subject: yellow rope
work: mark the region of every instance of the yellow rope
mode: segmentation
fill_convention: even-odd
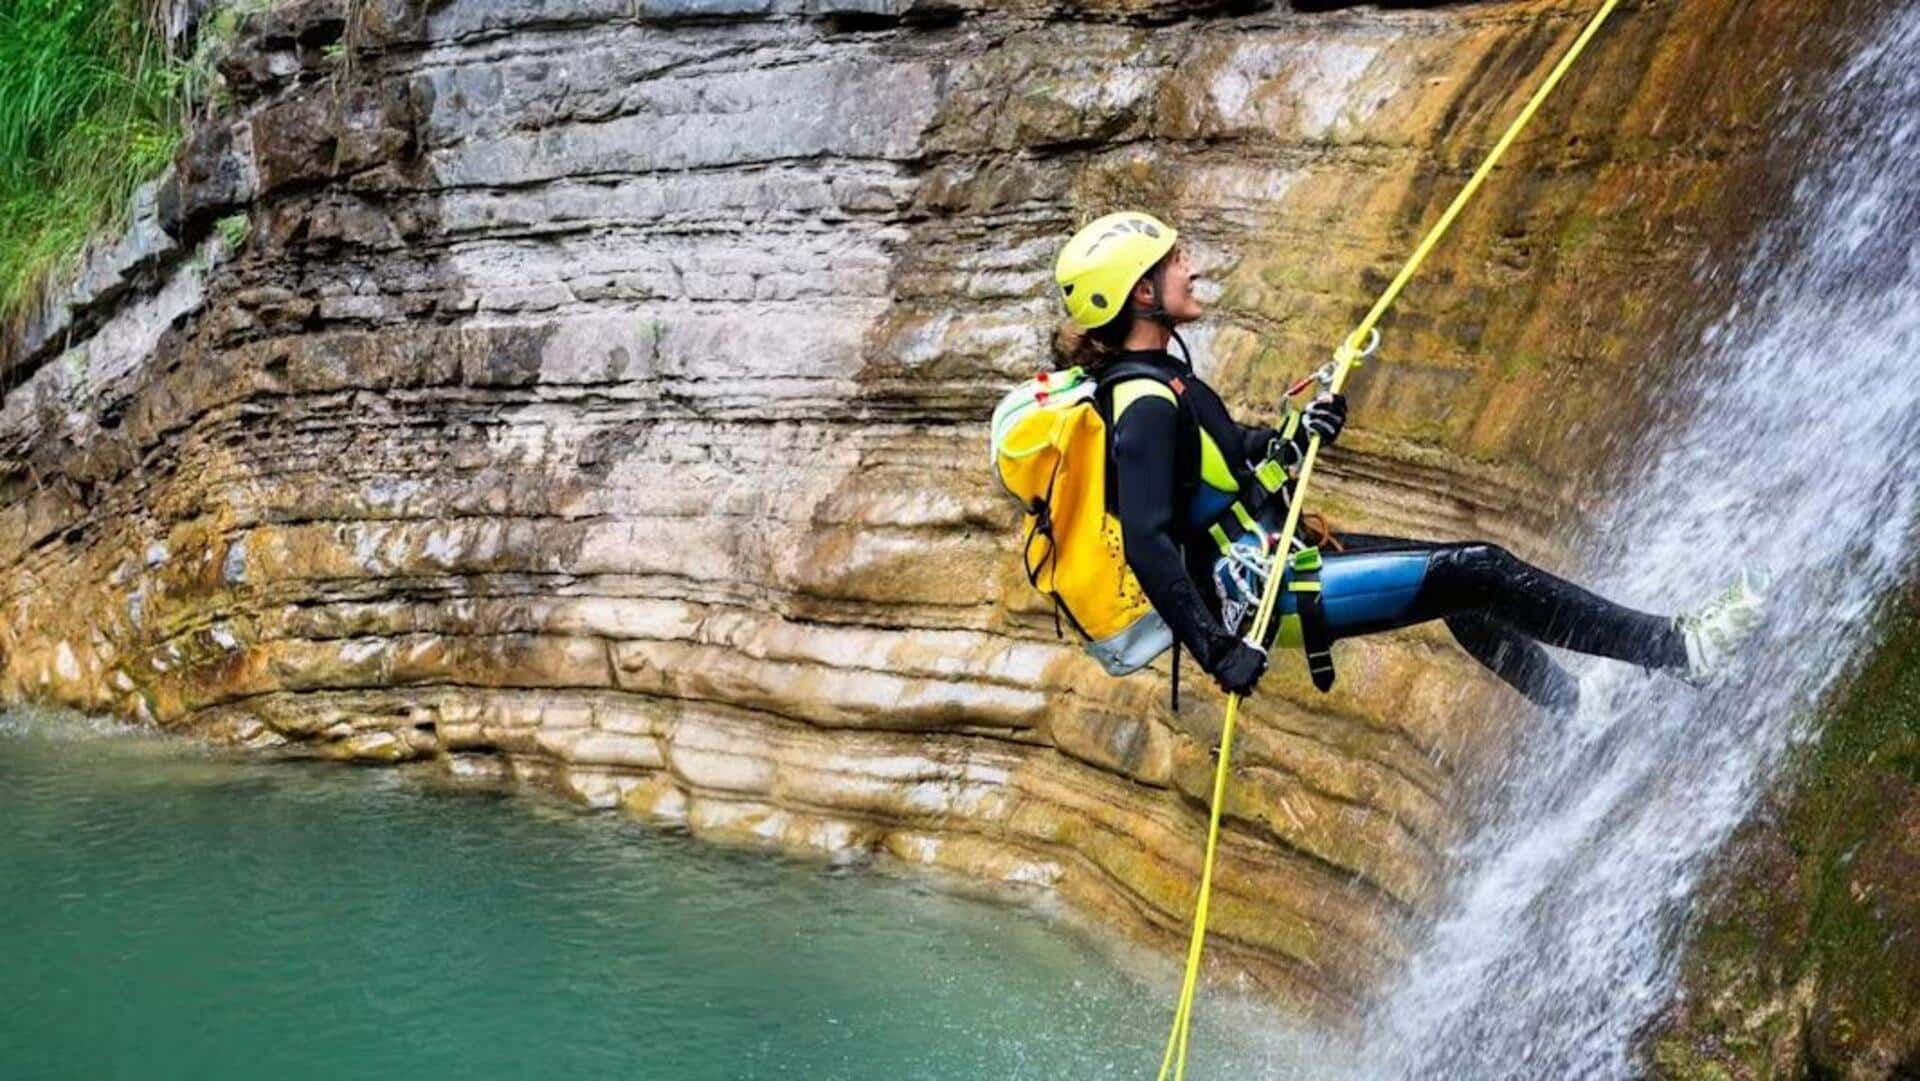
[[[1505,155],[1617,7],[1619,0],[1605,0],[1580,35],[1547,77],[1354,331],[1341,344],[1329,390],[1338,393],[1361,355],[1362,345]],[[1190,1030],[1190,1020],[1210,908],[1210,897],[1231,753],[1231,745],[1241,698],[1229,696],[1222,728],[1201,877],[1181,994],[1157,1081],[1167,1081],[1171,1069],[1174,1081],[1184,1081]],[[1285,565],[1284,560],[1295,535],[1322,442],[1317,433],[1309,441],[1276,552],[1275,572],[1269,575],[1249,640],[1263,641],[1274,612]]]

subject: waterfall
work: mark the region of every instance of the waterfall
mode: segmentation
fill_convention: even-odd
[[[1671,997],[1690,905],[1708,859],[1749,812],[1786,752],[1816,732],[1819,702],[1868,647],[1879,606],[1913,568],[1920,506],[1920,75],[1920,6],[1887,5],[1816,101],[1799,105],[1783,141],[1805,166],[1784,212],[1731,268],[1708,272],[1709,294],[1726,300],[1693,346],[1674,355],[1667,399],[1688,416],[1626,441],[1620,501],[1599,517],[1580,576],[1610,596],[1659,612],[1698,604],[1726,585],[1739,566],[1770,568],[1777,577],[1767,631],[1725,682],[1704,691],[1614,663],[1582,664],[1583,704],[1575,717],[1541,721],[1496,783],[1487,822],[1459,855],[1456,884],[1429,934],[1365,1027],[1372,1075],[1412,1078],[1619,1078],[1635,1073],[1634,1036]]]

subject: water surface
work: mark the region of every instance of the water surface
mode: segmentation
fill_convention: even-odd
[[[0,712],[0,1076],[11,1081],[50,1078],[395,1078],[898,1079],[1151,1077],[1178,987],[1171,962],[1130,957],[1032,904],[961,895],[923,874],[881,874],[716,847],[618,819],[532,799],[436,788],[394,770],[238,757],[102,723]],[[1305,1077],[1275,1015],[1215,993],[1196,1039],[1195,1076]]]

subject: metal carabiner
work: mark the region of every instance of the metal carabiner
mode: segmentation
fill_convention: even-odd
[[[1381,343],[1381,335],[1377,326],[1369,328],[1370,338],[1366,347],[1352,357],[1353,365],[1358,365],[1377,351]],[[1343,342],[1342,353],[1346,352],[1351,347]],[[1339,354],[1336,354],[1336,364],[1339,359]]]
[[[1339,351],[1318,369],[1289,387],[1285,393],[1285,398],[1290,399],[1297,396],[1313,383],[1318,383],[1324,391],[1330,390],[1342,362],[1350,347],[1344,341]],[[1378,327],[1370,328],[1370,339],[1365,349],[1352,356],[1352,362],[1356,366],[1377,351],[1381,343],[1381,337]]]

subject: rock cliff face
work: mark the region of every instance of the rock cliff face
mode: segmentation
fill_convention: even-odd
[[[984,419],[1005,384],[1054,362],[1050,258],[1073,224],[1121,204],[1150,207],[1180,224],[1219,301],[1196,346],[1204,373],[1250,414],[1320,358],[1369,301],[1592,8],[1553,0],[1317,13],[1138,0],[988,4],[943,0],[351,0],[286,4],[253,19],[226,65],[232,107],[201,121],[171,176],[146,194],[137,224],[5,339],[0,428],[0,697],[71,703],[255,747],[298,742],[347,759],[427,760],[457,774],[535,783],[706,835],[900,859],[1050,888],[1139,936],[1178,941],[1192,903],[1219,700],[1199,691],[1171,714],[1164,671],[1112,682],[1055,631],[1012,556],[1013,508],[987,474]],[[1484,535],[1544,559],[1685,323],[1699,257],[1765,208],[1758,122],[1807,54],[1789,45],[1835,6],[1810,0],[1649,0],[1626,8],[1390,322],[1385,356],[1354,384],[1357,427],[1329,459],[1323,504],[1343,525],[1415,535]],[[1342,645],[1342,688],[1322,699],[1287,662],[1253,702],[1234,773],[1213,956],[1309,1008],[1338,1009],[1392,963],[1458,829],[1474,767],[1500,748],[1509,706],[1440,635],[1417,633]]]

